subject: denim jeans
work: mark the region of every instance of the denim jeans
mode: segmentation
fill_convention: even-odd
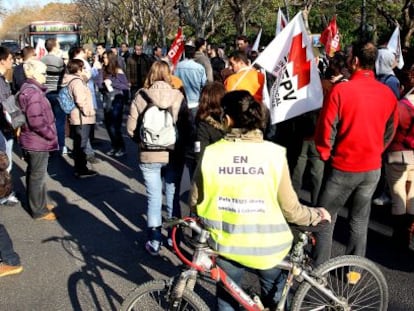
[[[261,292],[260,297],[265,307],[269,307],[272,311],[280,299],[282,291],[286,280],[286,273],[277,268],[272,268],[265,270],[255,270],[256,274],[258,274],[261,287]],[[217,263],[227,274],[234,282],[240,285],[243,275],[246,269],[247,268],[233,261],[228,260],[219,256],[217,259]],[[217,288],[217,311],[231,311],[240,309],[237,301],[219,285]]]
[[[316,206],[317,204],[319,194],[323,179],[324,163],[320,158],[319,154],[316,148],[314,140],[304,140],[302,144],[302,148],[292,175],[292,183],[294,188],[297,192],[302,189],[302,183],[303,177],[308,161],[310,162],[311,188],[310,195],[311,193],[311,202],[312,206]]]
[[[88,170],[87,166],[87,162],[86,155],[85,151],[89,137],[90,130],[93,125],[89,124],[82,125],[72,125],[73,139],[73,144],[74,164],[75,172],[81,173]]]
[[[104,121],[111,143],[112,148],[117,151],[120,150],[125,150],[125,144],[122,135],[122,130],[121,132],[123,117],[124,99],[122,95],[116,95],[113,101],[110,109],[104,111]]]
[[[7,168],[7,172],[11,172],[13,161],[12,155],[13,149],[14,139],[12,138],[7,140],[6,141],[6,153],[8,157],[9,161],[9,166]]]
[[[47,170],[48,164],[49,152],[45,151],[25,151],[25,159],[27,163],[26,176],[26,193],[27,197],[28,205],[32,213],[32,218],[37,218],[41,217],[45,215],[50,211],[46,208],[47,200],[47,193],[46,182]]]
[[[55,121],[57,132],[58,141],[59,147],[59,151],[62,152],[62,150],[65,145],[65,127],[67,116],[65,112],[61,109],[58,99],[58,93],[56,92],[50,92],[46,94],[46,96],[50,103],[55,117]]]
[[[171,217],[173,213],[173,203],[175,191],[175,179],[176,173],[171,166],[164,163],[140,163],[139,166],[143,175],[147,196],[147,227],[150,228],[160,227],[162,223],[162,171],[164,176],[165,184],[165,192],[167,208],[167,217]]]
[[[14,251],[12,242],[8,233],[4,225],[0,224],[0,259],[5,263],[9,265],[15,266],[20,265],[20,259],[17,253]]]
[[[330,259],[331,253],[333,233],[337,217],[338,212],[345,204],[350,197],[352,198],[349,208],[349,214],[348,218],[349,224],[349,238],[346,250],[346,254],[365,256],[367,239],[367,235],[371,206],[371,200],[379,179],[381,170],[379,169],[366,172],[344,172],[332,168],[329,174],[318,205],[326,208],[331,215],[332,219],[331,223],[323,230],[315,233],[316,243],[314,250],[315,265],[318,265]]]

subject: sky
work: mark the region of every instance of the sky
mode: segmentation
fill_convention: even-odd
[[[13,9],[15,9],[19,7],[29,6],[31,5],[38,4],[43,6],[49,3],[53,2],[68,3],[72,1],[68,0],[2,0],[1,2],[5,9],[13,11]]]

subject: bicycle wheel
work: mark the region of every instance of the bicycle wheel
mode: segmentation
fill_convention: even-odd
[[[128,295],[121,306],[120,311],[160,311],[171,310],[169,307],[170,303],[169,299],[169,295],[171,287],[165,280],[154,280],[145,283],[139,286]],[[206,311],[210,310],[201,298],[193,292],[186,289],[184,292],[180,305],[173,309],[175,310],[180,311]]]
[[[319,310],[350,310],[354,311],[361,310],[365,310],[386,311],[388,306],[388,289],[386,280],[382,273],[374,263],[367,259],[362,257],[349,255],[334,258],[321,265],[315,270],[313,274],[321,276],[324,282],[326,288],[330,290],[334,295],[342,301],[347,303],[348,308],[343,308],[334,302],[320,291],[305,281],[299,287],[294,297],[292,304],[292,311]]]

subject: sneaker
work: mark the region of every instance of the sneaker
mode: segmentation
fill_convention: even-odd
[[[0,277],[17,274],[21,273],[23,271],[23,267],[20,265],[15,266],[4,264],[6,263],[2,262],[0,264]]]
[[[126,152],[122,150],[118,150],[114,155],[116,157],[121,157],[125,155],[126,153]]]
[[[111,151],[106,152],[106,155],[111,156],[113,156],[117,151],[114,149],[109,150]]]
[[[387,194],[386,193],[382,193],[379,197],[376,198],[371,202],[375,205],[379,206],[383,206],[391,204],[391,200]]]
[[[65,145],[62,149],[62,155],[67,155],[68,154],[68,150],[66,146]]]
[[[97,171],[91,170],[88,169],[88,170],[81,172],[75,172],[75,177],[80,178],[86,178],[95,176],[99,173],[95,172]]]
[[[50,212],[38,218],[36,218],[36,220],[40,220],[53,221],[57,219],[56,215],[52,212]]]
[[[167,241],[168,246],[171,248],[173,248],[173,240],[170,238],[168,238]]]
[[[159,255],[159,249],[160,251],[161,244],[159,241],[153,240],[151,240],[146,242],[145,247],[146,250],[150,255],[155,256]]]
[[[14,192],[13,192],[8,196],[0,199],[0,205],[14,206],[15,205],[19,203],[21,203],[20,202],[17,197],[16,197]]]

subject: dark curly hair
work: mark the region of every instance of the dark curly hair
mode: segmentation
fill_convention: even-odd
[[[248,91],[242,90],[238,90],[227,93],[222,99],[221,103],[224,113],[224,115],[228,115],[234,123],[232,127],[236,128],[240,128],[246,132],[256,129],[264,130],[266,126],[266,108],[261,104],[254,100],[254,98]]]

